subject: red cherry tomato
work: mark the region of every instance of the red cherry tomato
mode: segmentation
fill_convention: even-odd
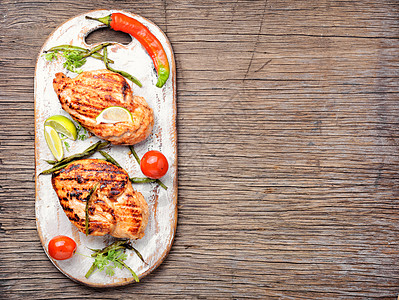
[[[53,258],[57,260],[65,260],[71,258],[75,252],[77,247],[76,242],[72,239],[66,236],[57,236],[53,238],[49,241],[48,248],[49,255]]]
[[[144,154],[144,155],[141,160],[140,166],[141,170],[145,176],[146,176],[153,179],[158,179],[162,177],[167,173],[168,169],[168,162],[165,156],[160,152],[155,150],[151,150]]]

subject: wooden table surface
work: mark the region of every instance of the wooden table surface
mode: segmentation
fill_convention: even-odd
[[[399,292],[399,154],[399,59],[399,2],[395,0],[324,1],[218,1],[210,0],[188,1],[20,1],[0,0],[0,43],[0,299],[255,299],[396,299]],[[178,147],[178,225],[174,244],[165,262],[140,283],[112,289],[93,289],[71,281],[56,269],[45,255],[36,232],[34,170],[34,73],[37,56],[45,40],[57,26],[78,14],[99,8],[127,10],[151,19],[167,34],[174,49],[177,67]],[[88,37],[90,43],[111,37],[122,42],[130,41],[126,35],[103,30]]]

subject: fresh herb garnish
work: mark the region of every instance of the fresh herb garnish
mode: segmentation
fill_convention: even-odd
[[[70,144],[65,140],[68,139],[68,137],[62,133],[58,133],[60,137],[60,138],[64,145],[67,151],[69,152]],[[53,163],[49,161],[50,164],[54,164]]]
[[[84,55],[84,52],[77,50],[72,50],[65,49],[63,50],[49,50],[46,54],[45,52],[44,56],[47,61],[52,61],[57,59],[58,57],[57,53],[62,52],[61,54],[65,59],[63,66],[68,70],[75,73],[82,73],[82,69],[77,69],[81,67],[86,63],[86,59]]]
[[[78,123],[76,127],[77,129],[78,135],[77,139],[82,141],[86,140],[89,136],[87,130],[83,126]]]
[[[99,183],[96,183],[96,184],[90,191],[86,199],[85,214],[85,230],[86,236],[89,235],[89,208],[91,199],[98,187]]]
[[[90,249],[94,252],[91,256],[95,259],[91,267],[84,277],[89,278],[92,273],[97,269],[100,271],[105,271],[107,275],[112,276],[115,274],[115,268],[123,269],[123,267],[129,270],[136,282],[139,282],[139,279],[136,273],[124,262],[127,258],[127,254],[125,252],[126,249],[133,250],[138,255],[141,260],[145,263],[140,253],[130,244],[129,240],[119,240],[102,249]]]
[[[83,72],[83,70],[77,68],[83,67],[82,66],[86,63],[86,59],[79,51],[75,50],[71,50],[73,51],[63,51],[62,56],[66,59],[63,65],[66,69],[70,71],[78,74]]]
[[[124,71],[114,69],[108,65],[115,62],[107,57],[107,47],[115,43],[106,42],[108,43],[103,43],[96,46],[91,49],[87,49],[80,47],[69,45],[61,45],[53,47],[46,51],[44,55],[47,60],[50,61],[57,58],[57,53],[61,53],[65,60],[63,67],[72,72],[80,74],[84,71],[78,68],[82,67],[86,62],[86,57],[92,57],[103,61],[107,69],[111,71],[119,74],[127,78],[140,87],[142,87],[141,82],[136,78],[128,73]],[[99,53],[103,48],[103,54]]]
[[[57,53],[59,52],[50,52],[45,54],[44,55],[46,60],[49,61],[54,61],[52,60],[57,59]]]
[[[64,144],[67,151],[69,152],[69,150],[70,146],[68,142],[64,141]]]

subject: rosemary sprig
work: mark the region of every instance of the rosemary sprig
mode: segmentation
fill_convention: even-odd
[[[98,187],[99,183],[96,183],[96,184],[90,191],[86,199],[85,214],[85,232],[86,236],[89,235],[89,209],[90,201],[91,199]]]
[[[54,160],[44,160],[49,164],[53,165],[57,163],[59,162],[55,160]]]
[[[63,164],[59,165],[58,163],[57,166],[55,166],[47,170],[41,172],[39,175],[43,175],[50,174],[54,172],[62,169],[66,167],[70,162]]]
[[[102,249],[89,249],[91,250],[95,252],[95,253],[90,256],[94,257],[98,254],[106,254],[108,251],[113,250],[117,250],[126,248],[127,243],[128,245],[128,240],[117,240],[108,246]]]
[[[117,258],[116,261],[118,262],[124,267],[129,270],[136,282],[139,282],[139,278],[135,272],[125,263],[121,259]]]

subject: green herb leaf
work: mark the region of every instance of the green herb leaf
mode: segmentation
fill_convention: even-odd
[[[118,256],[119,255],[119,251],[111,250],[107,253],[107,258],[111,261],[115,261],[115,260]]]
[[[108,69],[113,72],[120,74],[130,80],[134,83],[141,87],[142,85],[138,79],[128,73],[124,71],[115,70],[108,65],[115,62],[107,57],[107,47],[115,43],[103,43],[91,49],[86,49],[81,47],[69,45],[61,45],[53,47],[46,51],[47,53],[44,54],[46,60],[51,61],[57,58],[57,53],[60,52],[65,59],[63,67],[72,72],[80,74],[84,71],[78,68],[83,66],[86,62],[86,57],[92,57],[96,59],[102,60]],[[102,55],[99,51],[104,48],[104,54]]]
[[[123,261],[127,259],[127,254],[121,251],[120,250],[121,253],[118,257],[119,260]]]
[[[114,262],[114,266],[120,269],[123,269],[123,265],[117,260],[115,261]]]
[[[115,270],[114,269],[115,267],[111,265],[110,265],[106,268],[105,272],[107,275],[112,276],[115,274]]]
[[[69,152],[69,150],[70,146],[68,142],[64,141],[64,144],[67,151]]]
[[[110,245],[102,249],[89,249],[94,252],[91,256],[95,258],[95,259],[91,267],[88,271],[85,276],[87,278],[97,269],[100,271],[104,271],[109,276],[113,276],[115,273],[115,268],[121,269],[125,268],[129,270],[136,282],[139,282],[139,279],[135,272],[124,262],[127,258],[127,255],[124,251],[128,249],[133,249],[128,240],[118,240]]]
[[[82,140],[83,141],[87,139],[89,137],[88,134],[87,130],[82,126],[78,123],[77,127],[78,139],[78,140]]]
[[[45,54],[44,55],[46,60],[48,61],[52,61],[56,59],[57,59],[57,52],[49,52]]]
[[[109,260],[108,260],[107,256],[100,254],[101,255],[97,255],[94,262],[96,266],[100,271],[104,270],[105,266],[109,264]]]
[[[73,51],[67,51],[63,52],[62,56],[66,59],[63,65],[66,69],[72,72],[76,73],[80,73],[83,71],[78,69],[79,68],[83,66],[86,62],[86,58],[84,58],[81,52],[76,50],[71,50]]]

